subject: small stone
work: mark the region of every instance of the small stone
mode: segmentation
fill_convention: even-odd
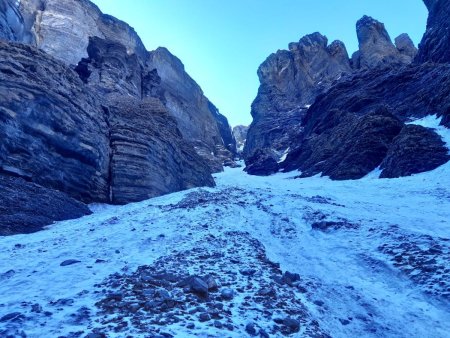
[[[0,318],[0,322],[5,322],[10,321],[14,322],[19,321],[21,321],[26,318],[25,317],[22,313],[18,312],[14,312],[6,315]]]
[[[61,263],[60,266],[67,266],[79,263],[81,263],[81,261],[73,259],[68,259],[70,260],[66,260]]]
[[[220,321],[216,320],[215,322],[214,320],[214,325],[215,327],[220,329],[221,327],[222,329],[223,325]]]
[[[221,291],[221,297],[226,300],[230,300],[233,299],[234,295],[234,291],[232,289],[226,288]]]
[[[288,317],[283,320],[283,325],[287,328],[289,333],[294,333],[299,332],[300,328],[300,322],[292,318]]]
[[[208,286],[208,290],[210,291],[214,291],[218,290],[218,285],[216,281],[212,276],[208,276],[206,279],[206,282]]]
[[[242,269],[244,270],[240,270],[240,273],[245,276],[251,276],[255,274],[256,272],[256,270],[254,269]]]
[[[252,336],[256,336],[257,334],[257,333],[254,323],[248,323],[245,328],[245,330],[248,334]]]
[[[106,338],[107,336],[105,334],[101,333],[91,333],[87,335],[86,334],[85,338]]]
[[[288,271],[286,271],[283,276],[283,282],[289,285],[289,286],[293,286],[294,283],[298,281],[300,281],[300,275],[295,273],[292,273]]]
[[[190,291],[195,294],[201,297],[206,298],[208,297],[208,286],[201,278],[197,277],[193,277],[190,282]]]
[[[40,304],[36,303],[32,305],[31,308],[31,312],[37,313],[41,313],[43,310],[42,306]]]
[[[350,323],[350,321],[346,319],[339,319],[339,320],[343,326],[349,325]]]
[[[321,307],[324,305],[324,302],[320,300],[316,300],[315,302],[314,300],[314,304]]]
[[[269,334],[263,329],[260,329],[259,333],[261,338],[270,338]]]
[[[186,327],[189,329],[195,329],[195,324],[193,323],[188,323]]]
[[[211,318],[209,314],[204,312],[205,313],[201,313],[199,316],[199,321],[201,322],[205,322],[210,320]]]

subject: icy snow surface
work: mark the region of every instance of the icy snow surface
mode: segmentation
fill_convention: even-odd
[[[268,177],[248,176],[239,169],[228,169],[216,176],[217,188],[194,189],[124,206],[92,205],[94,214],[81,219],[57,223],[38,233],[0,238],[0,336],[55,337],[83,337],[96,330],[106,333],[108,337],[152,337],[133,324],[150,325],[144,321],[149,316],[144,309],[138,311],[142,319],[121,318],[116,314],[103,314],[95,304],[106,297],[116,277],[119,284],[135,275],[137,268],[151,269],[153,265],[180,270],[180,274],[200,274],[206,271],[215,271],[217,280],[235,291],[235,297],[224,304],[232,330],[214,326],[213,321],[199,322],[197,313],[184,316],[195,324],[188,327],[187,319],[157,327],[162,333],[180,337],[246,337],[245,325],[250,322],[263,329],[272,337],[281,335],[271,317],[287,314],[301,322],[301,330],[291,336],[313,336],[316,329],[317,336],[348,337],[450,337],[450,162],[434,171],[398,179],[377,179],[376,173],[358,181],[333,181],[323,177],[293,179],[298,173],[281,173]],[[264,313],[252,296],[252,289],[273,284],[279,298],[290,295],[279,307],[286,309],[283,314]],[[300,282],[292,286],[277,284],[275,265],[268,260],[280,264],[280,270],[300,274]],[[438,120],[432,117],[415,122],[434,128],[450,143],[450,130],[438,126]],[[65,266],[59,265],[70,258],[81,262]],[[253,268],[256,272],[242,273],[241,267]],[[126,326],[117,327],[116,322],[127,321]],[[234,265],[239,267],[234,275]]]

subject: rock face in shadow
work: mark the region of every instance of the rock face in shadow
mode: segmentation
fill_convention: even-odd
[[[111,197],[113,203],[122,204],[135,201],[139,201],[172,192],[200,186],[214,186],[214,182],[207,166],[196,153],[191,145],[183,139],[177,127],[175,119],[169,115],[165,107],[158,99],[152,98],[141,100],[123,97],[110,100],[109,119],[111,134],[112,159],[111,164]]]
[[[356,74],[351,80],[337,84],[325,94],[319,96],[306,115],[303,123],[304,131],[294,151],[289,154],[283,164],[285,170],[304,169],[303,176],[313,175],[321,172],[335,179],[355,179],[380,165],[384,158],[395,144],[385,141],[384,156],[380,157],[373,163],[368,160],[366,170],[356,172],[349,166],[345,165],[342,158],[332,164],[329,168],[340,168],[341,173],[337,176],[334,170],[329,171],[327,166],[334,157],[343,149],[342,145],[347,143],[349,136],[345,131],[352,122],[345,120],[344,116],[364,117],[378,109],[382,105],[389,107],[391,113],[397,120],[402,121],[398,134],[404,122],[414,118],[419,118],[432,114],[442,116],[448,109],[446,105],[450,96],[450,65],[440,65],[425,64],[421,65],[410,65],[400,71],[396,70],[382,71],[375,69]],[[374,126],[368,126],[374,130],[370,137],[379,142],[384,132]],[[434,155],[429,152],[429,163],[442,163],[442,156],[438,152]],[[421,149],[418,145],[416,149],[417,167],[421,167]],[[360,135],[352,140],[353,145],[363,140]],[[359,152],[355,152],[350,155],[357,161]],[[391,133],[390,142],[398,135]],[[408,173],[399,167],[397,172]],[[408,143],[403,142],[399,144],[406,147]],[[401,162],[391,161],[393,165]],[[376,149],[376,143],[370,146]],[[397,148],[394,153],[401,153]]]
[[[111,40],[102,39],[98,37],[90,37],[87,49],[88,57],[80,61],[75,69],[85,83],[89,84],[96,93],[101,97],[113,93],[140,98],[142,97],[143,83],[143,71],[139,60],[136,54],[128,54],[125,46]]]
[[[374,69],[357,73],[347,81],[340,82],[333,87],[325,94],[318,97],[315,103],[309,110],[305,118],[305,132],[309,134],[323,130],[328,123],[330,111],[335,109],[363,115],[372,111],[381,104],[390,107],[393,113],[403,121],[413,118],[420,118],[432,114],[442,116],[447,110],[450,93],[450,64],[435,65],[429,64],[409,65],[399,70],[393,69]]]
[[[429,13],[426,32],[419,46],[419,52],[416,61],[420,63],[427,62],[446,63],[450,63],[450,19],[449,21],[450,13],[450,0],[423,0],[428,9]]]
[[[0,172],[21,177],[49,188],[65,192],[76,199],[86,202],[99,201],[108,202],[108,189],[109,151],[108,126],[96,98],[86,88],[76,73],[48,55],[29,46],[0,42],[0,136]]]
[[[87,206],[67,196],[66,194],[31,183],[19,178],[7,176],[0,174],[0,236],[13,235],[23,233],[30,233],[41,230],[45,226],[57,221],[78,218],[91,213]]]
[[[249,175],[265,176],[273,174],[279,172],[279,166],[277,162],[277,158],[275,154],[274,154],[268,149],[258,149],[252,156],[250,159],[251,164],[246,167],[245,170]]]
[[[23,39],[24,28],[23,24],[23,20],[18,9],[13,0],[0,0],[0,39],[12,41],[19,41]]]
[[[415,54],[415,48],[407,33],[396,38],[397,48],[392,42],[383,24],[365,15],[357,24],[357,32],[360,48],[350,59],[344,44],[339,41],[335,41],[329,45],[326,37],[318,33],[305,36],[297,43],[291,43],[288,50],[283,50],[271,55],[263,63],[258,70],[260,85],[257,96],[252,105],[253,122],[250,126],[243,155],[249,165],[252,153],[258,149],[270,149],[279,158],[289,149],[295,148],[303,134],[303,122],[309,106],[313,104],[318,96],[326,92],[336,84],[347,81],[352,78],[353,74],[382,67],[399,68],[411,62]]]
[[[387,155],[381,165],[382,172],[380,178],[392,178],[404,176],[409,176],[414,174],[432,170],[444,164],[450,160],[449,150],[446,147],[440,136],[430,129],[416,125],[406,125],[398,136],[394,139]]]
[[[361,178],[378,167],[385,157],[392,141],[400,132],[403,126],[402,122],[385,108],[380,108],[370,113],[359,117],[355,114],[334,110],[329,114],[326,128],[319,134],[314,134],[305,141],[300,149],[289,154],[284,164],[287,170],[300,169],[303,177],[316,175],[320,173],[333,179],[340,180]]]
[[[445,149],[435,131],[403,125],[409,120],[435,114],[442,118],[442,124],[450,128],[450,64],[446,64],[448,53],[448,14],[450,3],[446,0],[425,1],[430,11],[427,30],[418,52],[408,35],[403,34],[396,38],[393,44],[383,24],[367,16],[358,21],[357,28],[359,51],[354,54],[350,63],[352,69],[344,73],[321,91],[310,91],[314,103],[307,111],[301,112],[292,109],[289,116],[282,119],[282,129],[276,123],[280,116],[281,98],[288,97],[290,102],[286,107],[298,107],[305,102],[302,95],[292,95],[302,86],[274,86],[285,81],[294,84],[293,72],[289,72],[290,63],[281,61],[289,59],[290,51],[281,51],[276,55],[286,55],[270,65],[268,74],[279,74],[279,79],[275,76],[267,77],[269,85],[262,78],[259,92],[253,106],[265,113],[253,115],[254,119],[249,131],[246,148],[244,152],[247,167],[252,165],[251,152],[260,149],[279,150],[280,144],[289,145],[289,154],[280,166],[286,170],[301,169],[303,177],[321,173],[335,179],[358,179],[383,163],[385,177],[401,176],[432,169],[448,161]],[[443,64],[421,63],[427,61],[440,62]],[[319,60],[323,59],[320,50],[317,54]],[[276,87],[276,91],[268,90]]]

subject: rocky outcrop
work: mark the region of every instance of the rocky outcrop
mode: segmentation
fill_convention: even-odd
[[[450,160],[449,152],[440,136],[430,129],[416,125],[406,125],[398,136],[394,140],[385,159],[380,166],[382,170],[380,178],[392,178],[411,175],[435,169],[439,166],[444,164]]]
[[[374,69],[354,74],[348,81],[341,82],[332,87],[327,93],[317,97],[315,104],[309,109],[304,123],[307,135],[314,132],[320,132],[327,127],[330,111],[336,109],[363,115],[373,111],[376,106],[383,105],[390,107],[393,113],[403,121],[407,121],[411,118],[421,118],[431,114],[441,116],[447,111],[448,103],[450,96],[450,65],[444,64],[440,65],[425,64],[421,65],[410,65],[401,69],[381,70]]]
[[[237,151],[238,153],[242,153],[245,143],[247,138],[248,126],[238,125],[233,128],[233,134],[236,141]]]
[[[450,63],[450,19],[449,21],[450,13],[450,0],[423,0],[428,9],[429,13],[426,32],[419,46],[419,52],[417,56],[416,61],[420,63],[427,62],[446,63]]]
[[[385,132],[376,125],[367,125],[374,130],[367,135],[372,137],[375,141],[384,143],[383,153],[372,162],[366,159],[368,166],[363,170],[354,171],[353,166],[358,167],[356,163],[349,166],[344,158],[338,156],[350,138],[355,145],[365,141],[364,135],[357,133],[350,137],[346,128],[353,125],[354,117],[364,118],[375,111],[382,105],[388,107],[395,118],[405,122],[412,118],[418,118],[433,114],[440,116],[447,111],[446,105],[450,96],[450,65],[442,65],[425,64],[421,65],[410,65],[400,71],[396,70],[391,71],[372,69],[355,75],[348,81],[342,82],[334,86],[325,94],[319,96],[306,114],[303,125],[304,132],[295,149],[287,157],[283,165],[286,170],[301,169],[304,176],[314,175],[321,172],[335,179],[359,178],[382,163],[385,156],[395,148],[395,144],[391,142],[401,130],[396,126],[397,134],[391,132],[388,139],[383,139]],[[358,161],[359,153],[363,155],[363,148],[358,151],[348,153],[348,161]],[[435,155],[428,153],[430,163],[439,163],[442,158],[438,151]],[[375,152],[378,146],[374,144],[368,144]],[[420,153],[421,146],[414,148]],[[344,117],[352,116],[350,122]],[[422,156],[418,153],[414,155],[418,158]],[[383,122],[387,128],[389,123]],[[364,152],[370,151],[368,146]],[[403,147],[408,143],[402,142]],[[399,153],[398,148],[394,153]],[[341,171],[337,175],[336,170]],[[364,127],[360,125],[359,129]]]
[[[67,196],[66,194],[31,183],[19,178],[7,176],[0,174],[0,236],[12,235],[22,233],[31,233],[40,230],[45,226],[51,224],[55,221],[77,218],[90,214],[91,212],[85,205]]]
[[[253,152],[259,149],[268,148],[280,158],[288,150],[296,147],[303,134],[303,122],[309,106],[315,102],[316,98],[338,83],[349,81],[354,75],[371,69],[387,67],[397,69],[411,62],[415,56],[416,50],[411,40],[407,34],[403,34],[396,39],[396,47],[392,42],[383,24],[365,15],[357,24],[357,32],[360,48],[350,60],[344,44],[340,41],[336,41],[328,45],[327,38],[318,33],[305,36],[297,43],[291,43],[288,50],[282,50],[270,56],[258,69],[260,84],[258,94],[252,105],[253,122],[250,126],[243,154],[247,165],[251,163],[250,158]]]
[[[109,140],[108,135],[108,126],[96,98],[83,84],[76,73],[48,55],[29,46],[0,42],[0,135],[0,170],[4,173],[21,177],[49,188],[65,192],[75,198],[86,202],[97,201],[108,201]]]
[[[409,63],[414,60],[418,52],[418,50],[411,39],[408,34],[404,33],[395,38],[395,43],[396,47],[400,53],[401,54],[406,57],[406,59]]]
[[[89,84],[96,93],[101,97],[113,93],[140,98],[142,97],[143,85],[142,67],[136,54],[128,54],[125,46],[111,40],[102,39],[98,37],[91,37],[87,48],[88,58],[84,58],[80,61],[75,69],[85,83]]]
[[[273,174],[279,171],[279,166],[277,160],[277,156],[269,149],[259,149],[254,152],[250,159],[251,164],[246,167],[245,170],[249,175],[265,176]]]
[[[82,206],[75,207],[69,197],[60,197],[61,202],[54,205],[61,208],[60,213],[54,213],[53,209],[36,212],[36,222],[32,223],[32,209],[21,214],[9,206],[22,203],[20,199],[29,191],[31,197],[35,195],[32,191],[43,191],[43,198],[49,194],[49,201],[64,194],[53,193],[49,190],[64,192],[79,201],[88,202],[98,202],[127,203],[198,186],[214,185],[210,170],[196,153],[191,144],[182,138],[174,118],[169,115],[161,102],[156,97],[142,100],[125,95],[129,87],[114,88],[111,76],[126,72],[120,67],[95,81],[85,84],[77,73],[47,54],[27,45],[0,42],[0,163],[0,175],[19,178],[39,184],[41,189],[21,182],[17,187],[25,193],[4,197],[9,211],[4,213],[23,221],[23,227],[17,228],[17,222],[10,222],[14,229],[35,229],[52,221],[79,215]],[[109,54],[104,58],[92,58],[93,70],[89,78],[112,62]],[[116,51],[124,51],[102,40],[101,44]]]
[[[402,122],[386,109],[382,107],[364,116],[358,116],[353,113],[348,113],[334,109],[329,114],[328,126],[322,133],[310,135],[298,150],[290,153],[284,164],[285,169],[289,170],[300,169],[303,177],[321,174],[337,180],[361,178],[379,166],[385,157],[392,141],[400,132],[403,126]]]
[[[258,75],[261,84],[257,96],[252,105],[252,111],[253,121],[249,129],[245,148],[243,154],[248,160],[256,149],[269,148],[280,155],[291,146],[291,140],[296,138],[301,128],[301,122],[307,107],[314,102],[315,97],[320,93],[329,88],[331,84],[345,74],[351,71],[350,63],[346,49],[342,42],[336,41],[329,45],[326,37],[318,33],[314,33],[303,38],[297,43],[290,43],[288,51],[282,50],[269,56],[258,69]]]
[[[394,46],[384,24],[368,16],[365,16],[357,22],[356,27],[359,44],[359,50],[352,56],[352,64],[354,68],[372,68],[390,66],[394,66],[411,63],[414,57],[412,50],[414,46],[407,34],[403,34],[396,39],[398,47]]]
[[[206,165],[193,149],[182,137],[177,127],[175,119],[169,115],[165,107],[158,99],[152,98],[141,100],[123,97],[110,100],[109,119],[111,134],[112,159],[111,164],[111,202],[120,204],[142,200],[176,191],[187,189],[199,186],[214,186],[214,182]]]
[[[146,52],[145,48],[136,32],[127,24],[113,17],[104,14],[91,2],[87,0],[20,0],[20,11],[24,19],[27,35],[22,42],[30,43],[43,50],[49,54],[69,65],[77,65],[80,60],[88,57],[87,49],[89,42],[89,37],[95,36],[116,42],[124,46],[129,54],[135,54],[144,59]]]

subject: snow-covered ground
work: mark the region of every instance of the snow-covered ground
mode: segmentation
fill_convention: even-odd
[[[229,169],[215,176],[218,187],[191,190],[124,206],[93,205],[94,214],[81,219],[57,223],[38,233],[0,238],[0,336],[55,337],[83,337],[96,330],[106,333],[108,337],[151,337],[147,330],[152,326],[168,337],[244,337],[246,324],[253,322],[257,331],[261,328],[271,336],[281,335],[283,324],[276,321],[277,317],[289,316],[301,323],[300,331],[292,336],[373,337],[450,337],[450,162],[433,171],[400,179],[377,179],[376,172],[359,181],[333,181],[323,177],[293,179],[299,173],[281,173],[268,177],[247,176],[241,169]],[[182,320],[167,320],[143,307],[127,317],[114,312],[106,313],[100,302],[118,290],[123,293],[117,299],[123,303],[142,288],[139,281],[146,274],[160,269],[179,270],[180,275],[214,274],[220,290],[226,287],[234,290],[234,299],[222,303],[224,315],[217,320],[198,321],[199,313],[181,305],[177,310]],[[266,306],[279,305],[279,311],[265,311],[255,294],[272,287],[278,295]],[[279,263],[281,270],[299,274],[301,280],[291,285],[281,283],[274,263]],[[450,145],[450,130],[438,127],[436,118],[414,121],[436,129]],[[59,265],[70,258],[80,262],[64,266]],[[173,299],[178,297],[173,285],[169,285]],[[202,306],[209,308],[214,305],[205,301]],[[157,315],[160,325],[150,321]]]

